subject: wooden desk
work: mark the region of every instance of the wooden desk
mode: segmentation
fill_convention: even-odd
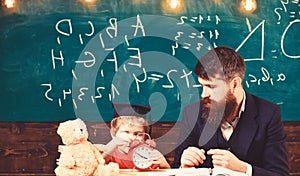
[[[120,173],[119,176],[148,176],[149,173],[161,173],[169,171],[171,169],[158,169],[150,171],[140,171],[129,169],[120,169]]]
[[[189,176],[196,176],[194,175],[200,176],[198,175],[204,176],[208,176],[210,175],[208,169],[206,168],[201,168],[196,169],[194,168],[191,168],[187,169],[157,169],[149,171],[140,171],[129,169],[120,169],[120,174],[119,172],[118,176],[182,176],[180,175]],[[0,173],[0,176],[17,176],[15,175],[22,176],[57,176],[53,173],[54,174],[44,174],[32,173],[24,174],[18,173],[20,174],[13,173],[15,174],[4,173]],[[229,174],[231,176],[245,176],[245,174],[228,170],[228,169],[221,168],[221,172],[227,174]],[[215,173],[211,176],[216,176],[217,173]]]
[[[220,167],[217,167],[212,170],[207,168],[195,168],[175,169],[159,169],[148,171],[140,171],[129,169],[120,169],[120,174],[118,175],[125,176],[178,176],[182,175],[189,176],[196,176],[194,175],[201,176],[210,176],[212,173],[212,176],[217,176],[215,175],[221,174],[233,176],[246,176],[246,174],[239,172],[234,171]]]
[[[209,169],[205,168],[200,169],[192,168],[187,168],[183,169],[156,169],[149,171],[140,171],[129,169],[120,169],[120,174],[118,175],[125,176],[173,176],[178,175],[176,176],[183,175],[188,176],[186,175],[192,176],[196,176],[194,175],[200,176],[198,175],[205,176],[209,176],[210,174],[210,173]]]

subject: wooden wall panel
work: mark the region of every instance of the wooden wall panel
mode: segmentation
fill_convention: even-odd
[[[38,175],[53,175],[56,164],[56,160],[59,156],[57,150],[57,146],[62,142],[56,132],[58,125],[57,121],[53,123],[49,122],[0,122],[0,175],[6,175],[10,173],[14,175],[18,174],[27,175],[33,174]],[[181,125],[173,123],[165,123],[161,122],[155,124],[152,128],[152,136],[158,144],[158,149],[166,155],[167,160],[171,163],[173,160],[174,153],[173,149],[175,148]],[[300,122],[284,122],[287,136],[287,145],[289,156],[289,165],[292,176],[300,176]],[[110,139],[110,134],[108,124],[104,123],[93,123],[89,122],[87,123],[89,134],[89,140],[94,143],[107,143]],[[161,138],[167,134],[168,138]]]
[[[56,133],[58,125],[57,123],[19,123],[9,122],[7,123],[0,123],[0,133],[2,137],[0,139],[0,173],[53,173],[53,169],[56,164],[56,160],[59,156],[57,150],[57,146],[61,143],[61,139]]]

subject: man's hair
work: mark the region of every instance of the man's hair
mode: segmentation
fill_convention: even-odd
[[[149,127],[148,122],[144,119],[146,118],[134,116],[118,116],[120,117],[115,117],[111,122],[110,124],[111,128],[111,133],[115,135],[116,133],[119,129],[121,125],[134,126],[142,126],[144,128],[144,132],[148,133]]]
[[[237,52],[230,48],[225,46],[221,46],[223,47],[218,47],[211,50],[203,56],[199,58],[194,70],[197,76],[201,78],[206,80],[210,80],[210,77],[216,78],[219,76],[223,77],[222,76],[224,73],[225,80],[226,82],[237,76],[241,78],[242,80],[244,79],[245,69],[245,65],[243,57],[238,54]]]

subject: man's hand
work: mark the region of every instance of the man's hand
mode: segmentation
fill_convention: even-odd
[[[233,154],[229,151],[228,150],[214,149],[210,149],[207,153],[208,155],[212,155],[212,162],[214,166],[219,166],[232,170],[240,172],[246,173],[247,168],[247,164],[244,162],[240,160]]]
[[[188,148],[184,150],[182,155],[181,158],[181,167],[184,168],[192,167],[197,166],[201,164],[203,164],[204,160],[206,159],[205,155],[205,151],[202,149],[201,149],[194,147],[188,147]]]

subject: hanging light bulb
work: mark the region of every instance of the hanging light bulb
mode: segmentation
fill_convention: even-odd
[[[94,5],[95,4],[97,0],[81,0],[83,4],[88,5]]]
[[[183,0],[164,0],[166,1],[162,1],[162,4],[163,10],[167,11],[165,12],[179,13],[183,10],[184,6],[184,4]]]
[[[257,3],[256,0],[242,0],[240,4],[240,8],[242,12],[249,13],[251,13],[255,11],[257,7]]]
[[[180,4],[179,0],[170,0],[169,4],[170,2],[170,8],[174,9],[178,8],[176,7],[179,6],[179,2]]]
[[[10,9],[14,7],[15,7],[15,0],[4,0],[4,1],[3,5],[7,8]]]

